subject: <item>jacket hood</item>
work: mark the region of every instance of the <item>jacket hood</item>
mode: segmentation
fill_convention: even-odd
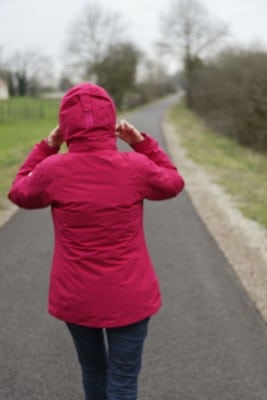
[[[76,142],[90,142],[91,145],[99,143],[102,143],[102,147],[114,146],[116,141],[115,131],[116,117],[116,109],[113,101],[106,91],[101,87],[97,85],[89,83],[81,83],[68,90],[62,99],[59,112],[59,127],[68,146]]]

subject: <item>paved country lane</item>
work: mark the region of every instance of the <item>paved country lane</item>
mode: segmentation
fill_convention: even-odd
[[[140,400],[267,400],[267,336],[266,325],[239,283],[234,273],[196,213],[186,192],[177,198],[166,202],[146,202],[145,209],[146,232],[153,259],[160,279],[163,295],[164,305],[161,311],[151,322],[149,337],[146,343],[142,374],[140,380]],[[49,210],[32,211],[20,211],[0,231],[1,276],[0,283],[0,400],[82,400],[79,372],[70,337],[63,324],[47,315],[46,308],[48,279],[53,240],[53,231],[49,216]],[[149,132],[162,142],[160,123],[165,111],[176,98],[171,97],[146,107],[132,114],[128,119],[139,128]]]

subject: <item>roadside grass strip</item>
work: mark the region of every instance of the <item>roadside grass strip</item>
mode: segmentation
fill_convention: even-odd
[[[41,113],[39,116],[35,113],[36,109],[32,111],[34,116],[32,119],[28,117],[30,112],[28,109],[26,116],[22,113],[25,105],[35,104],[26,100],[25,102],[21,101],[13,101],[14,110],[9,109],[10,116],[4,120],[0,121],[0,207],[1,209],[7,205],[6,200],[7,192],[15,175],[18,168],[21,164],[27,154],[31,149],[34,144],[38,142],[50,132],[57,124],[57,110],[56,103],[51,103],[49,106],[49,112],[47,114]],[[8,106],[2,102],[0,104],[0,115],[2,106],[2,115],[4,115],[3,108]],[[48,107],[47,103],[44,99],[44,109]],[[17,108],[19,114],[13,114]],[[39,102],[37,107],[40,107]]]
[[[185,107],[184,103],[178,103],[170,110],[168,118],[175,127],[176,131],[179,135],[181,143],[190,158],[196,162],[204,166],[208,173],[212,175],[214,181],[223,187],[228,193],[232,195],[240,211],[247,217],[267,227],[267,156],[240,145],[230,138],[217,133],[209,129],[202,119]]]

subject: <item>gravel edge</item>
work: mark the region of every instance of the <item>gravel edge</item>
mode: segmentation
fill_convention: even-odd
[[[187,156],[186,151],[181,145],[179,135],[175,128],[167,119],[166,114],[162,126],[165,139],[170,153],[174,162],[185,179],[186,183],[186,189],[199,215],[233,268],[241,283],[267,323],[267,230],[255,222],[244,217],[238,209],[232,197],[225,192],[223,188],[214,182],[214,177],[202,166],[194,162]]]
[[[12,202],[6,202],[3,209],[0,210],[0,228],[4,226],[12,217],[18,210],[19,208],[11,203]]]

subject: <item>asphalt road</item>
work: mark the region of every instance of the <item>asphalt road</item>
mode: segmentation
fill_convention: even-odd
[[[166,202],[147,202],[145,206],[145,219],[147,238],[162,288],[164,305],[159,314],[152,319],[146,344],[139,393],[139,400],[267,400],[267,334],[266,325],[243,289],[228,263],[197,215],[186,192],[177,198]],[[49,272],[53,240],[53,231],[48,210],[36,211],[20,211],[0,231],[0,318],[0,400],[83,400],[78,366],[70,337],[63,323],[47,315],[46,307]],[[146,107],[142,110],[132,114],[129,120],[145,131],[151,132],[162,144],[160,122],[164,112],[173,100],[169,98]]]

